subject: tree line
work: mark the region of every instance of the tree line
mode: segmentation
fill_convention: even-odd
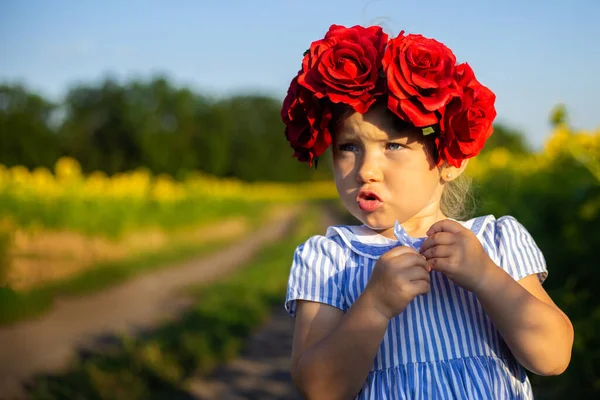
[[[61,101],[53,102],[19,84],[0,84],[0,163],[7,166],[22,165],[31,168],[42,166],[51,168],[59,157],[68,156],[77,159],[85,172],[102,171],[110,175],[119,172],[144,167],[155,173],[165,173],[179,178],[192,169],[220,177],[235,177],[247,181],[265,180],[278,181],[295,181],[325,179],[331,175],[328,161],[320,162],[317,170],[292,158],[293,153],[284,136],[284,126],[280,118],[281,99],[257,94],[242,94],[221,98],[216,98],[197,93],[186,87],[177,87],[161,76],[144,81],[137,80],[121,83],[109,78],[94,84],[81,83],[70,88]],[[485,150],[501,145],[520,152],[527,151],[527,145],[519,133],[502,126],[497,127]]]

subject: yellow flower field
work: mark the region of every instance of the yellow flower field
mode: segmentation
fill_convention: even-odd
[[[485,180],[491,171],[506,170],[525,175],[529,175],[551,169],[566,158],[573,158],[584,166],[600,181],[600,128],[594,132],[574,131],[563,125],[556,127],[551,136],[547,139],[543,148],[540,152],[525,156],[512,154],[506,148],[497,148],[486,154],[476,157],[470,161],[467,171],[475,180]]]
[[[248,183],[233,179],[220,179],[196,172],[182,182],[165,175],[153,175],[146,170],[141,169],[108,177],[99,171],[84,176],[77,160],[62,157],[52,171],[42,168],[31,170],[19,166],[8,168],[0,165],[0,276],[14,287],[27,287],[73,274],[98,262],[123,258],[134,252],[144,251],[143,243],[151,243],[151,249],[170,244],[169,238],[182,237],[203,227],[235,220],[247,225],[247,216],[256,215],[276,204],[338,198],[333,182],[278,183],[268,182]],[[585,174],[592,174],[600,185],[600,130],[593,133],[573,131],[559,124],[541,151],[528,155],[516,155],[504,148],[497,148],[471,160],[467,170],[478,185],[494,190],[491,180],[507,177],[514,180],[523,179],[543,180],[566,162],[574,163]],[[583,215],[595,217],[600,206],[599,202],[589,202],[581,206]]]
[[[76,274],[101,262],[119,260],[141,252],[165,248],[175,242],[192,244],[194,240],[199,244],[212,240],[231,238],[248,231],[249,222],[277,204],[301,200],[331,198],[336,192],[331,182],[295,184],[261,183],[250,184],[230,179],[218,179],[197,173],[180,183],[165,175],[154,176],[142,169],[109,177],[99,171],[84,176],[77,160],[62,157],[57,163],[53,172],[41,167],[31,171],[19,166],[8,168],[0,166],[0,275],[11,287],[23,289]],[[220,229],[232,225],[222,234],[209,235],[200,233],[210,229],[211,224]]]

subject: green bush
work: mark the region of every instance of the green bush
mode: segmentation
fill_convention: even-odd
[[[543,285],[555,302],[572,320],[575,331],[575,340],[571,363],[566,372],[556,377],[531,376],[537,399],[573,398],[578,399],[598,398],[600,393],[600,337],[597,333],[600,322],[600,275],[597,252],[600,247],[600,184],[586,168],[566,155],[557,159],[550,168],[533,173],[523,174],[513,170],[493,170],[475,185],[480,210],[477,214],[513,215],[528,229],[543,252],[548,265],[549,277]]]

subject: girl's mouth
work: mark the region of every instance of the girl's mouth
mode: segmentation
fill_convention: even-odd
[[[376,210],[382,206],[383,202],[375,192],[367,191],[360,191],[356,198],[357,203],[360,209],[365,212],[372,212]]]

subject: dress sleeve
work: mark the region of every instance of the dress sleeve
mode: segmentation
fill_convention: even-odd
[[[511,216],[506,216],[498,219],[496,223],[496,235],[495,239],[498,247],[499,265],[516,280],[519,280],[530,275],[536,274],[541,284],[546,278],[548,273],[544,256],[531,235],[521,223]]]
[[[296,300],[305,300],[324,303],[340,309],[345,312],[346,308],[342,289],[343,285],[343,272],[347,257],[342,247],[334,241],[324,236],[313,236],[297,248],[294,254],[288,282],[285,308],[292,317],[296,315]]]

